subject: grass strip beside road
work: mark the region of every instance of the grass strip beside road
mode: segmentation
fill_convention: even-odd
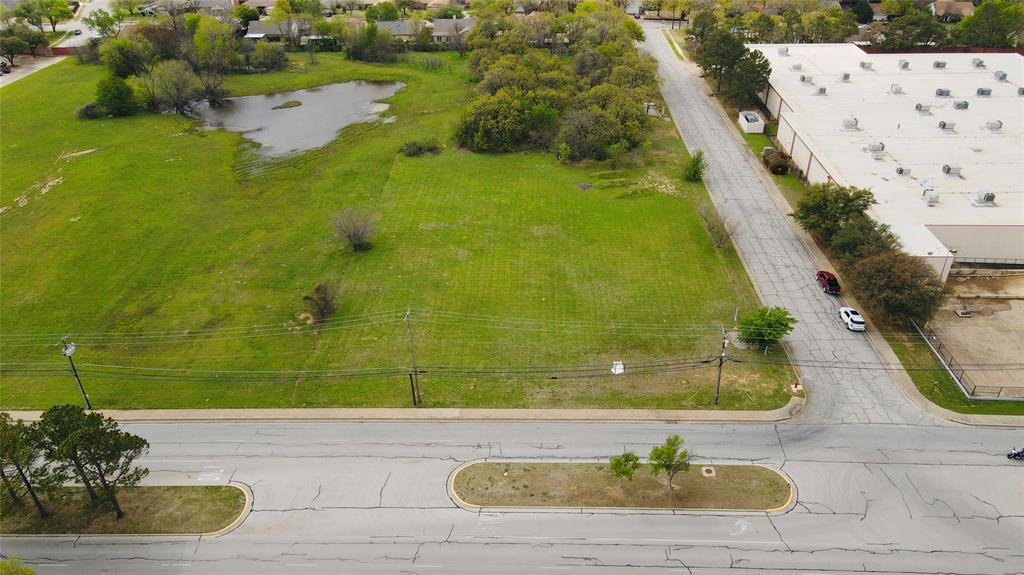
[[[222,486],[148,486],[122,489],[118,493],[118,499],[126,516],[118,521],[112,510],[89,510],[86,493],[79,489],[69,489],[67,498],[59,501],[43,501],[50,515],[41,521],[27,496],[24,505],[18,506],[5,498],[2,510],[3,520],[0,524],[0,532],[6,535],[15,534],[193,534],[213,532],[225,528],[238,518],[245,508],[245,493],[236,487],[226,485]]]
[[[691,465],[689,472],[678,474],[673,482],[674,489],[669,493],[663,475],[653,476],[645,464],[636,472],[632,480],[625,480],[621,489],[618,478],[612,474],[607,463],[590,463],[482,462],[469,465],[458,472],[453,481],[453,490],[459,498],[470,505],[484,507],[518,507],[631,508],[746,510],[770,510],[785,506],[791,495],[791,485],[781,474],[767,467],[756,465]],[[702,467],[711,467],[716,471],[714,477],[704,477]]]

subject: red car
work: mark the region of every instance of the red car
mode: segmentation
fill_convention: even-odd
[[[836,278],[832,273],[825,271],[818,271],[816,274],[817,281],[826,294],[836,295],[840,293],[840,286]]]

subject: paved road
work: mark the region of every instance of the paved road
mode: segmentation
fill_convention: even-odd
[[[828,361],[879,364],[879,358],[862,334],[848,333],[837,317],[838,301],[818,290],[814,277],[817,267],[789,222],[774,202],[759,172],[762,168],[745,152],[746,146],[730,129],[707,95],[707,88],[694,65],[679,60],[664,37],[661,25],[645,24],[647,39],[643,48],[658,60],[664,98],[689,150],[704,150],[708,162],[705,183],[724,220],[732,227],[734,244],[766,303],[786,307],[799,321],[787,344],[795,361]],[[803,368],[800,375],[810,392],[805,416],[813,421],[863,423],[921,423],[934,421],[907,401],[886,371]]]
[[[1001,454],[1011,441],[1006,430],[878,425],[758,425],[393,423],[246,423],[138,424],[127,427],[152,441],[150,482],[195,484],[243,482],[253,487],[254,511],[238,529],[219,538],[161,537],[143,541],[126,538],[4,538],[3,553],[21,555],[43,574],[94,573],[582,573],[717,573],[731,566],[757,572],[1014,573],[1024,571],[1024,467],[1013,465]],[[446,478],[461,462],[487,456],[582,458],[605,457],[627,447],[642,453],[674,431],[682,434],[697,457],[715,462],[756,461],[780,467],[800,486],[798,504],[789,514],[774,516],[542,513],[477,514],[454,506],[446,491]]]
[[[81,22],[82,18],[89,16],[94,10],[101,9],[111,11],[112,0],[92,0],[82,5],[81,9],[73,20],[57,25],[58,31],[71,30],[81,30],[82,34],[69,36],[58,45],[62,46],[80,46],[86,44],[93,33],[86,25]]]

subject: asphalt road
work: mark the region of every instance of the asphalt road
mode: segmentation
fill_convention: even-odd
[[[366,423],[344,422],[131,424],[125,427],[151,440],[149,483],[214,484],[235,481],[252,487],[254,510],[238,529],[218,537],[5,537],[0,542],[2,553],[19,555],[43,574],[88,573],[715,573],[736,570],[751,573],[1024,573],[1024,466],[1008,461],[1003,454],[1014,444],[1024,444],[1024,431],[953,426],[925,415],[907,400],[883,371],[808,370],[809,408],[796,422],[776,425],[745,424],[573,423]],[[542,512],[476,513],[455,506],[446,490],[447,477],[462,462],[485,457],[585,459],[609,457],[625,448],[644,453],[671,433],[683,434],[698,462],[760,462],[782,469],[798,486],[797,504],[784,515]],[[659,32],[650,33],[646,48],[660,59],[666,98],[690,148],[704,149],[710,160],[708,187],[727,220],[736,225],[736,244],[768,302],[787,306],[802,320],[790,344],[796,357],[875,362],[879,359],[863,339],[844,332],[833,315],[835,303],[812,287],[813,262],[712,107],[704,99],[702,85],[676,60]]]

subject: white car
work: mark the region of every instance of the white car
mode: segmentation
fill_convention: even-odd
[[[839,315],[841,319],[845,324],[848,330],[853,331],[861,332],[865,331],[866,327],[865,321],[856,309],[845,307],[839,308]]]

